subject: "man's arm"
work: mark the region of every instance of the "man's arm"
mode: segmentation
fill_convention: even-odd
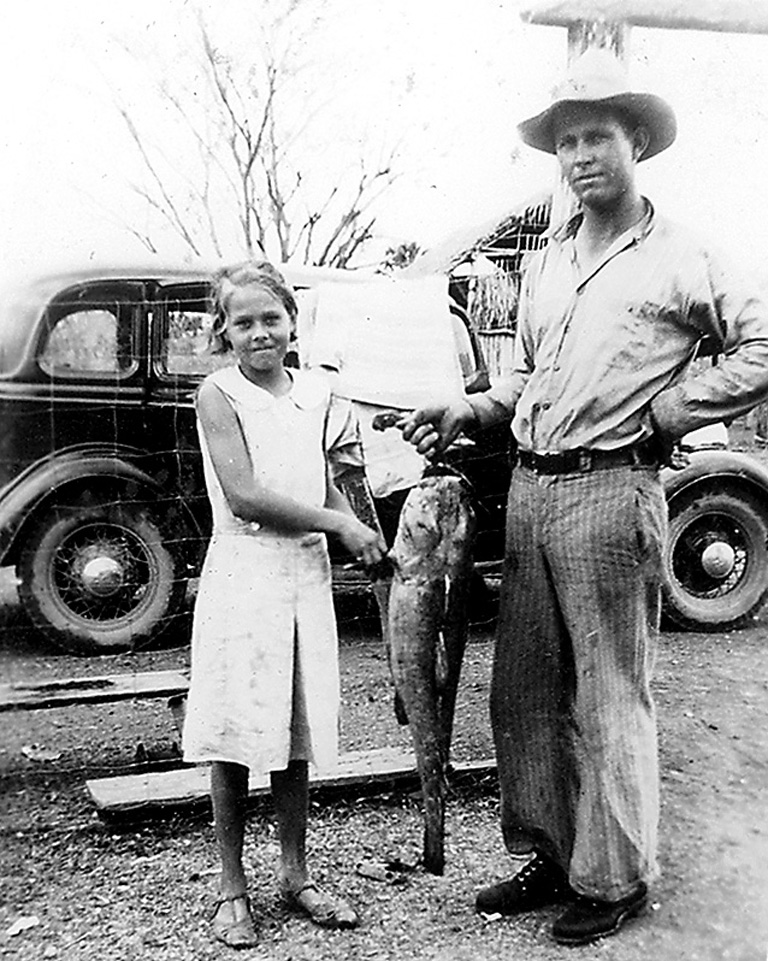
[[[476,427],[483,428],[512,420],[517,402],[533,369],[533,334],[531,329],[529,280],[527,273],[523,282],[518,310],[512,371],[509,375],[496,381],[488,390],[465,395],[461,400],[451,403],[436,403],[418,409],[400,425],[405,439],[414,445],[420,454],[430,456],[444,450],[462,431]]]
[[[532,327],[532,292],[531,287],[534,270],[529,268],[523,277],[517,315],[512,369],[508,376],[496,381],[487,392],[470,395],[466,398],[473,411],[476,423],[480,428],[512,420],[519,396],[520,397],[533,369],[534,359],[534,337]]]
[[[768,395],[768,305],[727,265],[709,256],[707,264],[708,270],[709,304],[696,306],[706,318],[712,334],[722,346],[722,354],[717,364],[679,382],[661,392],[651,403],[652,420],[663,438],[674,440],[695,429],[719,421],[728,422],[750,410]]]

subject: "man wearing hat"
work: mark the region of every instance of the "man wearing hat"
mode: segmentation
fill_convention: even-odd
[[[674,112],[660,97],[631,91],[616,58],[603,50],[582,55],[547,109],[518,127],[525,143],[556,156],[581,209],[531,260],[522,283],[513,368],[509,378],[456,404],[422,407],[403,424],[404,435],[424,454],[441,450],[463,429],[509,421],[519,451],[508,500],[506,550],[491,696],[491,716],[499,772],[503,837],[510,853],[533,856],[515,876],[478,893],[478,912],[511,915],[556,903],[566,906],[551,928],[556,942],[579,945],[609,935],[644,907],[657,867],[658,775],[655,713],[649,686],[659,614],[662,547],[666,532],[666,505],[657,469],[677,439],[695,428],[743,414],[768,393],[768,317],[765,306],[746,289],[717,256],[690,233],[660,216],[635,185],[636,165],[670,146],[677,135]],[[722,355],[717,366],[690,367],[705,337]]]

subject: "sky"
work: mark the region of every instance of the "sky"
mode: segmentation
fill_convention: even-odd
[[[551,89],[566,68],[565,30],[523,23],[515,0],[325,0],[326,23],[301,53],[316,63],[327,86],[328,130],[335,140],[397,142],[399,179],[378,206],[377,239],[368,255],[374,259],[385,246],[414,240],[425,248],[474,223],[487,223],[533,193],[551,188],[556,178],[554,160],[519,143],[515,124],[545,106]],[[167,49],[170,68],[183,70],[184,22],[194,0],[29,0],[6,7],[0,41],[0,172],[0,255],[4,270],[63,261],[149,258],[129,227],[152,230],[155,243],[166,258],[182,257],[186,249],[167,231],[158,230],[131,184],[140,181],[144,171],[114,105],[117,98],[158,130],[167,120],[149,85],[144,58]],[[666,152],[639,166],[640,184],[656,206],[713,238],[753,270],[760,270],[768,250],[768,185],[764,157],[768,136],[768,37],[634,29],[630,40],[630,76],[637,89],[650,89],[669,100],[678,114],[679,140]],[[238,33],[243,0],[197,0],[197,4],[248,57],[248,39]],[[166,144],[171,162],[184,166],[170,142]]]

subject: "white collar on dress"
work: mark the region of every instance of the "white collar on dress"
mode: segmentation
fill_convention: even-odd
[[[221,369],[208,376],[221,390],[243,407],[255,410],[267,409],[282,398],[277,398],[269,392],[251,382],[235,364]],[[330,391],[326,378],[320,371],[288,369],[293,383],[290,391],[284,396],[300,409],[310,410],[327,404]]]

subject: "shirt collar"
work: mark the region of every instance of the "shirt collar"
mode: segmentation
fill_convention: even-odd
[[[290,390],[284,395],[277,397],[250,381],[240,369],[237,363],[229,368],[223,368],[216,377],[227,387],[229,393],[237,398],[242,405],[252,409],[265,409],[285,398],[301,410],[308,410],[323,406],[327,403],[329,392],[328,382],[324,376],[315,371],[286,369],[292,382]]]
[[[644,239],[653,229],[656,219],[655,210],[650,200],[646,197],[642,197],[645,207],[645,212],[638,222],[628,229],[622,236],[626,236],[628,240],[638,242]],[[584,215],[582,211],[578,211],[574,216],[552,232],[551,239],[560,244],[573,239],[582,223]]]

